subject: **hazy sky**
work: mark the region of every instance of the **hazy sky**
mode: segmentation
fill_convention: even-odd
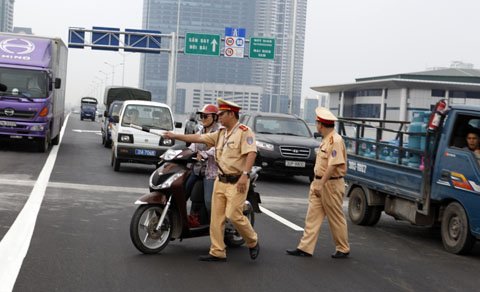
[[[457,60],[472,63],[477,67],[480,63],[480,41],[478,31],[480,20],[478,13],[480,9],[480,0],[308,0],[308,6],[302,96],[315,97],[315,92],[307,89],[311,86],[353,82],[355,78],[388,74],[422,71],[429,67],[449,66],[452,61]],[[62,37],[63,41],[68,42],[68,27],[82,27],[103,26],[124,28],[141,28],[142,7],[143,1],[93,0],[72,1],[60,0],[15,0],[14,26],[31,27],[36,34]],[[67,93],[70,99],[77,101],[82,96],[93,92],[94,84],[105,80],[105,75],[98,70],[109,73],[107,84],[111,84],[112,67],[103,62],[115,63],[115,84],[122,84],[122,66],[123,58],[120,53],[95,51],[88,49],[70,49],[69,54]],[[139,54],[129,53],[125,57],[125,85],[138,86]]]

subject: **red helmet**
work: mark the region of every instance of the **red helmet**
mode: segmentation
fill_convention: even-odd
[[[199,111],[197,111],[197,114],[202,114],[200,113],[207,114],[217,114],[218,110],[217,106],[216,106],[212,104],[207,104]]]

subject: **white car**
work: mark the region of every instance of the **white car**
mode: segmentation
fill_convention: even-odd
[[[173,117],[170,107],[165,104],[157,102],[133,100],[129,100],[124,102],[120,110],[119,117],[115,116],[116,124],[112,128],[112,151],[111,164],[115,171],[119,171],[121,163],[133,163],[156,164],[160,161],[160,157],[169,147],[173,146],[174,141],[143,131],[130,127],[131,124],[146,128],[159,133],[166,131],[171,131],[175,128],[181,128],[181,123],[175,123]]]

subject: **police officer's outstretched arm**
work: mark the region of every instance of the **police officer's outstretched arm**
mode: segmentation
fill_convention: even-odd
[[[187,142],[194,143],[202,143],[203,141],[200,134],[180,134],[168,131],[162,135],[164,138],[175,139]]]

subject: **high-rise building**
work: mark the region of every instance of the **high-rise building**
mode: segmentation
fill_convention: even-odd
[[[12,32],[13,30],[13,20],[14,4],[14,0],[0,0],[0,31],[5,32]]]
[[[224,35],[225,27],[245,28],[247,40],[250,36],[271,37],[276,39],[275,60],[265,60],[242,58],[229,58],[214,56],[198,56],[179,54],[177,64],[177,82],[190,83],[208,83],[256,86],[262,87],[262,111],[287,112],[291,86],[293,86],[293,113],[299,114],[300,110],[303,57],[307,0],[161,0],[144,0],[143,19],[143,28],[168,33],[177,31],[177,12],[180,5],[179,35],[183,36],[187,32],[208,33]],[[151,91],[154,100],[166,101],[168,73],[168,53],[158,55],[146,54],[142,57],[140,73],[140,86]],[[181,106],[189,102],[177,102],[175,112],[187,112],[192,110]],[[294,11],[296,11],[295,39],[292,33]],[[182,38],[179,42],[180,50],[185,46]],[[289,81],[293,73],[294,82]],[[177,88],[177,95],[183,95]],[[297,2],[296,9],[291,6]],[[292,47],[296,50],[292,56]],[[164,48],[169,44],[162,44]]]
[[[293,87],[293,96],[291,112],[298,115],[300,114],[301,92],[305,35],[307,0],[259,0],[257,2],[256,17],[256,27],[255,32],[257,36],[274,37],[276,42],[275,58],[273,62],[265,61],[257,62],[253,63],[253,79],[254,83],[264,88],[263,101],[262,100],[263,111],[280,112],[289,112],[289,101],[292,85]],[[291,77],[293,73],[293,83]]]

